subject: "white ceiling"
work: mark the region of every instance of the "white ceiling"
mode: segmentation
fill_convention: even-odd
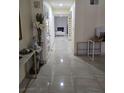
[[[66,9],[70,9],[70,8],[72,5],[74,1],[75,0],[44,0],[49,2],[48,3],[52,6],[52,8],[55,10],[61,10]],[[63,6],[58,6],[61,4],[63,4]]]

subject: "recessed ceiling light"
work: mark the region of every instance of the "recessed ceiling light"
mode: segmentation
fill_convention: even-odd
[[[60,62],[63,63],[63,59],[60,59]]]
[[[62,3],[58,5],[61,7],[64,5]]]
[[[64,86],[64,83],[62,82],[61,81],[60,86]]]

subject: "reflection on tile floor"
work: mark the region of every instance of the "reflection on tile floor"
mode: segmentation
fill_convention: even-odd
[[[93,61],[89,60],[89,57],[85,56],[80,56],[78,57],[84,60],[84,61],[91,65],[92,65],[98,69],[103,71],[104,73],[105,71],[105,56],[101,55],[103,56],[95,56],[95,61]]]
[[[70,47],[69,46],[69,42],[67,38],[65,37],[56,37],[53,52],[52,50],[51,55],[48,62],[41,68],[36,80],[31,80],[31,81],[26,92],[27,93],[104,93],[105,91],[105,86],[104,81],[105,83],[104,75],[104,71],[99,69],[78,57],[74,56],[73,55]]]

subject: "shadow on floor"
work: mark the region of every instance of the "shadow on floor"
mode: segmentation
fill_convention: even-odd
[[[96,56],[94,61],[91,61],[89,57],[85,56],[79,56],[77,57],[83,60],[89,64],[104,72],[105,72],[105,56]]]

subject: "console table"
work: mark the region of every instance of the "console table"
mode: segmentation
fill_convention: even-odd
[[[88,50],[87,55],[92,59],[90,60],[94,61],[95,54],[95,50],[99,50],[101,55],[101,42],[103,41],[97,40],[88,40]],[[96,43],[99,43],[100,45],[100,47],[99,48],[95,48]],[[91,43],[92,46],[90,46]],[[91,53],[91,57],[90,56]],[[91,52],[90,51],[91,49]]]
[[[40,68],[36,65],[38,64],[39,65],[36,59],[36,53],[42,51],[40,47],[39,49],[34,50],[33,49],[31,53],[23,55],[21,55],[22,57],[23,58],[19,59],[19,66],[21,66],[25,67],[20,69],[22,70],[23,69],[23,72],[21,73],[20,71],[20,74],[25,73],[23,75],[23,77],[21,77],[21,81],[19,85],[20,87],[21,88],[22,88],[24,93],[25,93],[26,89],[27,89],[28,85],[33,77],[33,79],[36,79],[37,77],[37,69],[38,69]],[[34,75],[28,74],[27,67],[26,63],[27,64],[29,62],[31,62],[30,59],[33,58],[33,63]],[[25,78],[26,77],[28,78]]]
[[[26,64],[33,56],[34,68],[35,73],[34,77],[31,78],[36,78],[37,74],[36,69],[37,69],[36,64],[36,54],[34,49],[31,53],[25,55],[21,55],[22,57],[19,61],[19,65],[24,65],[25,67],[25,74],[29,73],[27,72],[27,68]],[[30,75],[29,77],[31,77]]]

